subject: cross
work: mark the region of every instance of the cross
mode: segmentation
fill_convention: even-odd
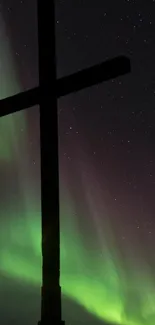
[[[56,79],[55,33],[55,17],[54,0],[37,0],[38,4],[38,33],[39,55],[39,86],[35,88],[4,99],[0,100],[0,116],[4,116],[33,106],[38,104],[40,108],[40,132],[41,154],[41,201],[42,223],[42,263],[41,320],[38,324],[45,325],[51,324],[56,325],[64,324],[61,318],[61,302],[60,273],[60,236],[59,213],[59,186],[58,163],[58,127],[57,104],[57,98],[103,82],[112,79],[130,72],[130,60],[123,56],[118,57],[74,74],[60,79]]]

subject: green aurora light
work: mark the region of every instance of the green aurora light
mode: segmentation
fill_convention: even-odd
[[[86,310],[100,319],[120,325],[155,325],[155,281],[150,269],[146,262],[142,260],[133,268],[134,263],[131,256],[126,269],[120,256],[119,252],[109,238],[113,238],[108,226],[105,232],[109,235],[102,234],[104,241],[104,249],[101,247],[96,251],[87,250],[84,245],[83,239],[78,230],[77,219],[74,215],[75,210],[72,198],[68,195],[64,203],[61,198],[61,281],[62,291],[64,295],[83,306]],[[40,289],[41,283],[41,218],[39,198],[37,202],[33,198],[31,189],[31,184],[27,178],[29,164],[25,154],[26,168],[21,163],[21,145],[23,148],[22,155],[26,149],[26,133],[21,137],[20,128],[26,129],[26,112],[20,112],[0,119],[0,155],[1,165],[12,166],[13,164],[17,166],[20,183],[20,194],[18,199],[18,203],[8,201],[8,208],[1,211],[0,226],[0,270],[1,274],[6,275],[11,279],[17,279],[28,285],[34,286]],[[1,71],[2,81],[0,84],[0,98],[17,93],[20,89],[13,69],[14,65],[10,56],[9,43],[4,31],[1,35],[0,44],[4,45],[0,49],[0,58],[3,63]],[[93,237],[97,236],[97,232]]]

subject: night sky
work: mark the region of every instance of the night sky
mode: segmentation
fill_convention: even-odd
[[[61,283],[63,295],[62,303],[63,317],[67,325],[87,324],[96,325],[155,325],[155,256],[154,252],[155,238],[155,151],[155,0],[95,0],[56,0],[56,9],[57,77],[65,76],[119,55],[127,55],[131,60],[132,73],[65,97],[58,100],[59,128],[60,204],[61,217]],[[0,325],[35,325],[40,318],[41,254],[40,166],[39,129],[39,107],[35,107],[0,119]],[[0,99],[38,85],[38,66],[36,0],[1,0],[0,5]],[[48,144],[52,145],[52,137]]]

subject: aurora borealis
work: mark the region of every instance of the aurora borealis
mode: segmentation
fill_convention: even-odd
[[[155,279],[154,234],[155,222],[154,218],[155,204],[154,198],[155,182],[154,130],[155,118],[154,102],[150,94],[146,95],[144,87],[150,83],[149,91],[152,92],[153,77],[148,77],[148,70],[151,76],[152,66],[146,65],[142,76],[139,56],[135,55],[132,63],[133,71],[131,76],[124,76],[116,80],[62,99],[58,101],[59,121],[60,204],[61,238],[61,277],[63,318],[67,325],[81,324],[86,325],[155,325]],[[0,264],[0,324],[31,325],[36,324],[40,317],[41,253],[40,171],[39,126],[39,108],[35,107],[0,119]],[[3,18],[0,15],[0,98],[14,94],[27,87],[23,73],[27,76],[27,64],[23,65],[22,73],[19,73],[18,64],[14,57],[14,44]],[[74,23],[79,19],[72,6],[63,17],[64,7],[58,0],[57,15],[57,32],[61,35],[57,43],[58,52],[62,52],[62,34],[67,32],[66,43],[76,34]],[[66,69],[60,55],[58,55],[58,72]],[[68,59],[68,72],[72,70],[73,61]],[[69,49],[73,52],[72,44],[77,50],[73,39]],[[146,55],[147,51],[142,49],[138,42],[139,50]],[[68,26],[61,29],[61,21]],[[91,15],[88,9],[88,27]],[[84,22],[80,11],[84,35]],[[120,52],[126,53],[122,45]],[[64,46],[64,57],[68,55]],[[83,42],[79,47],[82,53]],[[81,59],[79,54],[77,68]],[[66,15],[72,9],[72,15]],[[31,66],[36,65],[32,59]],[[111,56],[118,54],[112,51]]]

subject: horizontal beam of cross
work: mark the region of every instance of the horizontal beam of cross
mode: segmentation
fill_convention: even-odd
[[[61,78],[56,81],[57,94],[57,98],[59,98],[92,86],[128,73],[131,71],[130,63],[129,59],[123,56],[120,56],[113,59],[104,62],[87,69],[85,69],[69,76]],[[41,93],[39,87],[29,90],[28,91],[22,92],[13,96],[0,100],[0,117],[31,107],[40,103],[40,97]],[[52,95],[52,88],[51,93]],[[50,104],[50,98],[49,101]]]

